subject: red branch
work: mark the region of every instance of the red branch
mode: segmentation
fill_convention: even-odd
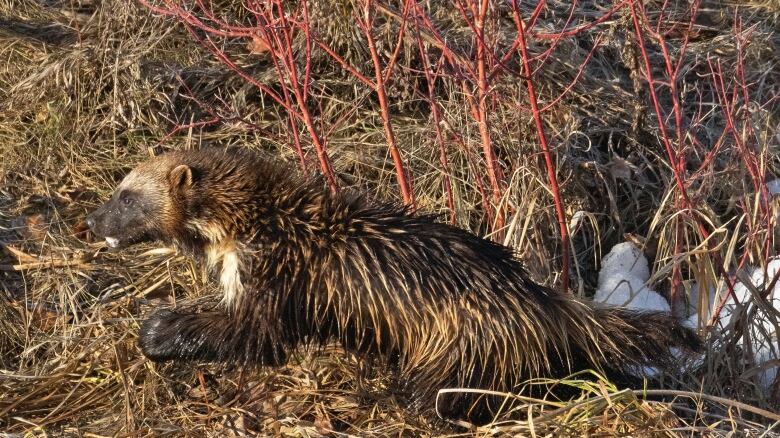
[[[567,293],[569,284],[569,236],[562,199],[560,195],[553,159],[546,138],[532,78],[532,72],[528,60],[527,46],[525,38],[525,33],[517,4],[517,0],[513,0],[513,15],[517,30],[519,43],[524,70],[527,76],[526,82],[531,107],[543,156],[545,160],[548,177],[553,197],[561,237],[562,253],[561,284],[562,292]]]
[[[371,16],[371,0],[366,0],[364,10],[364,18],[358,20],[358,26],[362,29],[367,41],[372,60],[375,73],[375,86],[380,106],[380,114],[383,121],[383,125],[388,146],[395,166],[396,173],[396,177],[405,204],[414,206],[414,197],[413,192],[405,171],[403,162],[392,128],[388,103],[386,93],[383,70],[379,58],[371,31],[373,20]]]
[[[706,239],[711,235],[704,224],[694,210],[693,205],[688,195],[685,182],[683,178],[684,167],[681,167],[679,159],[673,148],[664,122],[664,118],[655,89],[655,85],[639,19],[638,9],[643,12],[642,6],[632,1],[631,9],[632,19],[639,49],[644,65],[644,72],[659,127],[660,134],[682,202],[682,206],[690,215],[695,222],[700,234]],[[717,252],[712,252],[715,264],[724,280],[732,297],[737,301],[732,280],[729,276]],[[649,31],[662,41],[664,37],[661,34]],[[679,99],[678,95],[672,94],[672,100]],[[711,249],[715,246],[711,241],[707,247]],[[675,77],[670,77],[669,81],[675,81]],[[647,18],[643,13],[642,17],[646,22]],[[715,314],[711,322],[717,319]],[[675,304],[674,298],[671,304]],[[664,52],[667,58],[668,53]]]
[[[439,158],[443,180],[443,184],[447,200],[447,204],[450,214],[450,223],[456,224],[456,213],[454,203],[454,198],[450,178],[450,168],[446,151],[445,142],[441,129],[441,117],[439,110],[438,103],[435,98],[434,90],[436,78],[431,72],[428,61],[419,32],[416,32],[416,40],[420,56],[424,64],[423,69],[428,87],[428,93],[427,97],[431,110],[434,128],[436,135],[436,141],[439,147]],[[442,59],[438,64],[441,65]]]

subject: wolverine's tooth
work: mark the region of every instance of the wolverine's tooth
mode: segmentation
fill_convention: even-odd
[[[119,239],[117,238],[111,237],[107,237],[105,238],[107,246],[114,248],[118,246],[119,244]]]

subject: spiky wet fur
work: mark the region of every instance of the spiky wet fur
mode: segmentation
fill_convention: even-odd
[[[698,337],[667,314],[634,312],[619,308],[603,308],[534,283],[510,249],[423,215],[415,215],[394,204],[374,202],[354,193],[332,195],[321,183],[300,178],[289,168],[246,151],[207,150],[171,153],[154,159],[148,169],[165,169],[184,163],[193,169],[194,180],[175,219],[185,225],[163,227],[177,232],[161,238],[213,263],[227,293],[221,309],[200,313],[157,312],[142,325],[140,344],[144,353],[154,360],[191,359],[272,364],[283,363],[290,349],[300,344],[338,340],[345,346],[393,367],[414,400],[429,405],[439,388],[460,387],[508,390],[532,377],[561,377],[588,368],[622,377],[642,366],[666,367],[674,361],[669,347],[698,348]]]

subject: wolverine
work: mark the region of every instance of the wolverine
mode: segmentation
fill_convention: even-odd
[[[669,314],[603,306],[534,283],[511,249],[392,203],[375,201],[353,191],[331,192],[318,180],[301,176],[285,164],[246,149],[212,149],[168,152],[140,164],[123,179],[109,200],[86,218],[87,226],[112,249],[146,241],[160,241],[202,261],[213,270],[222,290],[221,303],[206,311],[158,310],[141,324],[138,343],[144,355],[154,361],[189,360],[269,365],[281,365],[296,346],[338,342],[361,357],[372,358],[392,368],[401,387],[408,389],[411,402],[430,406],[440,388],[463,387],[512,392],[530,378],[563,377],[580,370],[595,370],[617,379],[633,375],[649,366],[668,369],[676,362],[672,349],[697,350],[701,342],[693,331],[682,326]],[[454,410],[469,398],[451,400]]]

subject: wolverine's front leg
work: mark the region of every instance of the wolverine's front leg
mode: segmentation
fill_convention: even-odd
[[[142,323],[139,335],[139,345],[144,355],[153,361],[160,362],[172,360],[190,360],[223,361],[247,363],[277,364],[285,360],[285,348],[280,329],[262,319],[238,315],[230,315],[226,312],[214,311],[194,313],[180,313],[167,310],[159,310]]]

